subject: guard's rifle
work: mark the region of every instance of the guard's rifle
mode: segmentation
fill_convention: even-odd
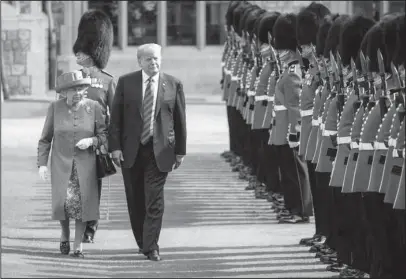
[[[299,62],[301,70],[302,75],[302,79],[304,79],[306,74],[306,67],[305,67],[302,55],[299,49],[297,48],[296,47],[296,52]]]
[[[387,86],[385,72],[384,60],[381,52],[379,48],[377,51],[377,57],[379,70],[379,74],[381,79],[381,86],[380,91],[381,89],[381,93],[379,96],[379,103],[381,119],[382,120],[386,114],[388,110],[388,108],[386,104],[387,96]]]
[[[336,63],[338,74],[337,90],[338,96],[337,94],[338,106],[339,117],[341,118],[341,113],[342,113],[345,102],[345,97],[344,88],[345,88],[344,84],[344,80],[343,67],[341,57],[338,51],[336,55],[337,59]]]
[[[374,107],[376,99],[376,88],[374,82],[374,78],[371,69],[371,64],[370,59],[368,56],[366,59],[366,64],[368,72],[368,78],[369,88],[368,92],[369,100],[367,107],[368,112],[369,111]]]
[[[323,80],[321,76],[321,73],[317,58],[316,59],[315,48],[313,44],[311,44],[311,49],[312,49],[311,53],[312,59],[314,63],[315,64],[312,64],[315,68],[317,79],[317,87],[323,85]]]
[[[256,76],[258,76],[263,65],[262,64],[262,59],[259,45],[259,40],[255,34],[253,36],[254,45],[255,45],[254,49],[255,57],[256,67],[257,65],[256,72]]]
[[[359,56],[360,54],[360,61],[361,65],[363,82],[362,83],[360,86],[363,87],[364,90],[363,90],[365,94],[362,94],[362,105],[366,108],[370,98],[369,93],[369,85],[368,78],[369,80],[368,73],[368,67],[367,62],[363,53],[361,49]]]
[[[330,50],[330,59],[332,71],[332,76],[333,82],[332,80],[333,86],[333,90],[332,94],[333,96],[337,96],[337,107],[339,116],[339,120],[341,117],[342,107],[340,101],[340,96],[344,95],[342,94],[341,93],[341,86],[340,82],[339,71],[337,63],[334,56],[332,52]]]
[[[322,61],[325,74],[325,84],[327,87],[328,92],[331,92],[331,86],[329,73],[328,69],[327,64],[324,57],[321,57],[321,61]]]
[[[361,102],[360,98],[360,94],[358,80],[357,72],[355,63],[352,57],[350,62],[353,81],[353,89],[358,98],[357,100],[353,105],[354,113],[357,111],[360,106]]]
[[[270,48],[271,60],[270,59],[271,67],[271,71],[275,71],[275,77],[278,78],[279,78],[281,72],[280,68],[280,64],[278,63],[278,59],[277,54],[275,50],[272,45],[272,36],[270,32],[268,32],[268,43]]]
[[[400,104],[403,104],[403,109],[399,111],[398,112],[398,116],[400,121],[403,121],[405,116],[405,107],[404,109],[405,103],[404,95],[405,93],[405,87],[402,86],[402,83],[397,69],[395,65],[391,61],[391,65],[392,77],[394,80],[396,87],[396,88],[390,90],[390,94],[395,94],[395,104],[397,108]]]

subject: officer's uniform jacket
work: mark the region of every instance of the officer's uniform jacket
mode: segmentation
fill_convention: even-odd
[[[241,60],[238,66],[238,68],[236,72],[235,80],[236,82],[231,84],[232,88],[235,83],[235,89],[230,92],[233,96],[231,102],[231,106],[235,108],[237,107],[238,96],[237,92],[239,91],[241,85],[241,81],[244,73],[244,71],[247,66],[247,64],[244,58],[244,50],[242,50],[242,55]]]
[[[261,129],[267,107],[266,103],[268,99],[267,91],[269,79],[272,70],[270,62],[266,61],[259,74],[259,80],[258,84],[256,88],[254,99],[255,101],[254,106],[252,126],[252,129]],[[269,57],[264,57],[265,59]]]
[[[254,95],[256,83],[257,79],[258,65],[255,65],[251,71],[249,76],[250,78],[248,83],[247,81],[246,90],[247,94],[246,95],[243,103],[242,112],[243,119],[247,121],[249,109],[250,102],[250,98],[249,95]]]
[[[359,141],[360,141],[362,125],[364,121],[366,114],[366,109],[360,100],[361,103],[355,114],[354,122],[352,124],[351,133],[351,137],[350,152],[344,176],[344,182],[342,190],[343,193],[347,193],[352,192],[353,179],[356,163],[358,159],[359,151]],[[362,96],[361,99],[362,101]]]
[[[275,66],[270,75],[269,78],[267,89],[267,93],[268,101],[263,121],[262,126],[262,128],[269,129],[271,129],[271,123],[272,125],[274,110],[273,112],[274,105],[275,91],[277,82],[279,78],[279,74],[276,72],[280,70]]]
[[[307,145],[306,150],[305,159],[308,161],[312,161],[312,160],[315,155],[316,148],[317,144],[317,136],[319,132],[320,125],[319,124],[319,114],[320,108],[323,104],[322,103],[322,93],[325,89],[324,90],[325,86],[321,85],[319,85],[315,92],[315,96],[313,106],[313,113],[312,117],[311,128]]]
[[[309,138],[312,127],[312,120],[315,92],[318,86],[319,81],[316,76],[316,73],[312,72],[310,68],[306,74],[303,81],[302,90],[300,96],[300,104],[301,126],[300,136],[299,155],[301,156],[305,156]]]
[[[227,94],[226,95],[228,96],[227,101],[227,106],[232,106],[233,104],[234,99],[236,95],[236,91],[239,85],[239,81],[240,79],[238,75],[242,66],[243,60],[243,51],[239,49],[237,57],[232,60],[234,60],[231,65],[231,73],[230,81]]]
[[[329,105],[330,101],[328,97],[330,93],[327,87],[328,86],[324,86],[321,94],[320,105],[319,110],[316,112],[318,113],[317,122],[319,126],[317,133],[316,141],[316,145],[313,158],[312,159],[312,163],[317,164],[320,152],[320,150],[322,135],[324,128],[323,117],[326,106],[326,101]]]
[[[229,102],[228,101],[229,92],[231,81],[232,71],[235,63],[236,61],[236,57],[234,57],[234,49],[230,46],[227,57],[225,62],[224,71],[223,91],[223,95],[222,97],[223,101]]]
[[[288,140],[289,136],[292,135],[291,140],[295,137],[294,141],[300,141],[297,134],[300,130],[300,120],[299,97],[302,85],[301,70],[298,60],[293,59],[285,64],[287,65],[276,85],[274,109],[275,115],[271,132],[271,144],[276,145],[284,145],[289,143]]]
[[[333,166],[332,166],[335,159],[337,150],[334,144],[332,139],[336,137],[337,133],[338,113],[337,104],[338,106],[338,100],[336,94],[332,94],[330,98],[326,102],[326,106],[325,110],[327,110],[322,133],[322,139],[320,148],[320,152],[318,162],[316,167],[316,171],[321,172],[327,172],[331,174]]]
[[[388,181],[389,181],[393,166],[402,166],[402,158],[393,158],[393,151],[396,146],[396,141],[401,125],[400,120],[398,116],[400,109],[404,107],[401,104],[396,110],[396,112],[393,117],[390,130],[390,134],[388,144],[389,147],[387,151],[386,158],[381,178],[379,190],[380,193],[386,194],[389,186]]]
[[[223,52],[221,60],[221,72],[222,76],[221,81],[221,88],[224,89],[224,83],[225,75],[225,71],[224,71],[229,54],[231,48],[228,42],[226,41],[225,43]]]
[[[336,108],[337,102],[336,94],[332,94],[330,91],[329,96],[325,102],[321,119],[320,129],[321,133],[320,142],[318,152],[317,163],[315,171],[320,172],[332,172],[332,163],[335,158],[330,158],[334,155],[330,152],[335,149],[333,145],[330,137],[337,134],[337,126],[338,112]],[[326,124],[328,118],[329,120],[329,127],[330,128],[326,129]],[[330,122],[334,121],[334,123]]]
[[[355,112],[354,109],[354,104],[358,102],[358,97],[353,88],[347,86],[347,94],[345,97],[345,103],[342,110],[341,117],[338,123],[337,138],[337,152],[332,171],[329,185],[335,187],[343,187],[344,183],[344,178],[347,164],[349,159],[351,147],[350,148],[351,140],[351,128],[353,124]]]
[[[384,116],[382,122],[379,126],[378,130],[377,135],[374,142],[374,152],[373,157],[370,177],[367,192],[379,192],[381,180],[386,160],[389,147],[389,141],[391,125],[396,111],[395,101],[394,103],[393,101],[387,112]]]
[[[401,175],[402,167],[404,160],[400,151],[404,148],[405,132],[405,121],[400,121],[399,116],[400,112],[404,112],[404,106],[400,105],[397,110],[397,115],[394,119],[392,129],[395,131],[391,131],[391,137],[393,138],[392,132],[395,133],[396,132],[395,140],[390,144],[393,144],[392,159],[392,166],[388,165],[388,171],[387,173],[388,177],[387,181],[381,181],[381,188],[386,187],[384,202],[387,203],[393,204],[395,200]],[[384,176],[386,175],[385,172],[386,165],[384,168]],[[398,127],[394,127],[398,125]]]
[[[257,75],[253,85],[253,88],[250,92],[249,90],[250,93],[248,97],[248,100],[246,108],[246,114],[245,118],[246,120],[246,124],[251,125],[252,125],[253,121],[253,117],[255,105],[255,97],[259,82],[260,82],[261,75],[264,68],[268,63],[264,64],[263,64],[259,71],[258,75]]]
[[[241,109],[246,95],[247,93],[245,89],[247,82],[248,79],[251,71],[249,67],[248,68],[248,63],[244,63],[242,71],[242,75],[239,86],[237,90],[237,97],[236,104],[236,108],[241,114]]]
[[[405,160],[403,160],[403,163],[401,175],[397,192],[395,199],[394,205],[393,207],[394,209],[405,210],[405,195],[406,197],[405,188],[405,179],[406,181],[405,172]],[[403,148],[402,155],[404,159],[405,157],[405,148]]]

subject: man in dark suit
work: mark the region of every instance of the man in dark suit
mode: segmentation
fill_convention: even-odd
[[[128,207],[132,229],[141,253],[147,256],[149,260],[160,261],[158,241],[161,228],[164,209],[164,194],[163,189],[168,173],[179,167],[186,153],[186,129],[185,100],[182,83],[177,79],[169,75],[159,72],[161,61],[161,47],[156,44],[146,44],[139,47],[137,57],[141,70],[121,76],[118,81],[112,108],[111,121],[109,129],[109,146],[115,164],[122,168]]]

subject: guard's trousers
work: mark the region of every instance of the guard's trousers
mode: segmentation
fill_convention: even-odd
[[[276,146],[276,158],[278,158],[279,167],[281,174],[282,191],[284,196],[285,204],[286,209],[290,211],[292,215],[304,216],[308,217],[313,216],[311,192],[310,191],[310,185],[307,165],[303,157],[298,155],[298,148],[290,148],[288,144],[284,145],[280,145]]]

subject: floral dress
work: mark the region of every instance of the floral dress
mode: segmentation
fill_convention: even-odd
[[[81,220],[82,216],[82,204],[80,188],[78,175],[75,160],[73,160],[72,169],[68,185],[66,199],[64,205],[65,214],[67,219]]]

